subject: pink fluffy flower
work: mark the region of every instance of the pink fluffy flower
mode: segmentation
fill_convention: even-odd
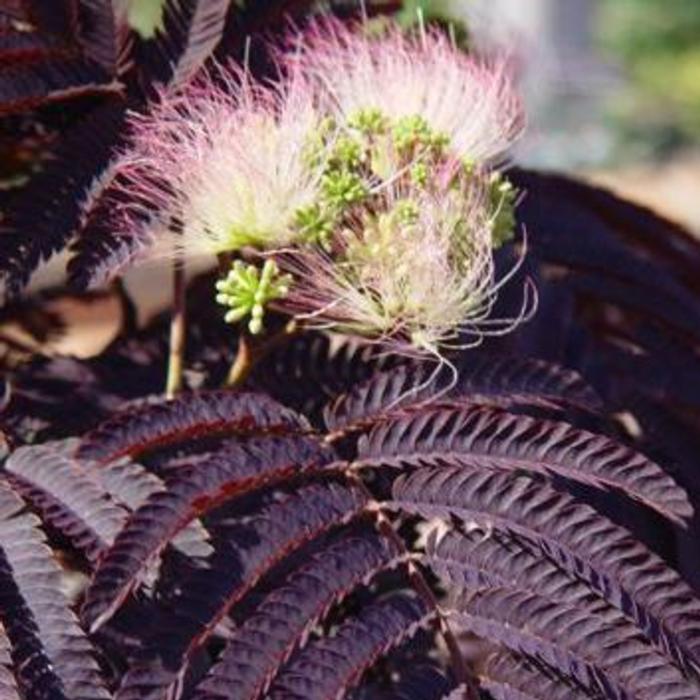
[[[333,20],[319,20],[305,31],[293,37],[293,49],[287,55],[287,64],[300,70],[320,87],[327,106],[342,123],[374,110],[393,122],[419,116],[435,131],[445,136],[455,157],[479,163],[489,162],[501,157],[519,136],[524,126],[524,115],[521,101],[513,85],[505,58],[489,61],[468,55],[456,48],[441,31],[430,29],[410,36],[394,25],[377,35],[370,34],[362,25],[353,27]]]
[[[476,184],[459,188],[447,187],[431,193],[413,186],[390,186],[383,191],[374,211],[350,217],[336,236],[336,249],[332,255],[319,248],[297,248],[288,250],[278,257],[281,267],[297,281],[277,306],[301,319],[304,325],[363,337],[392,350],[407,354],[439,353],[440,347],[477,344],[483,336],[506,331],[518,324],[531,312],[534,299],[527,294],[520,315],[513,319],[491,319],[498,290],[507,279],[496,280],[492,246],[492,220],[485,202],[487,192]]]
[[[289,244],[295,236],[294,222],[298,211],[318,200],[323,167],[322,157],[310,158],[310,150],[323,124],[307,82],[296,77],[270,88],[254,83],[242,70],[232,67],[205,74],[182,91],[164,92],[150,113],[131,116],[132,143],[119,164],[126,204],[122,211],[124,228],[128,231],[156,210],[160,226],[152,228],[153,242],[150,255],[167,254],[178,248],[187,258],[241,250],[245,247],[265,248]]]

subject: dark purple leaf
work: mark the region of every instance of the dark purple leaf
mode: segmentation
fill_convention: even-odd
[[[26,284],[30,276],[39,265],[53,254],[64,248],[80,226],[82,217],[92,206],[111,177],[109,165],[118,134],[123,125],[124,107],[121,102],[109,101],[99,107],[85,119],[68,132],[55,153],[55,160],[33,179],[29,185],[21,190],[10,204],[7,220],[2,223],[6,230],[0,231],[0,274],[4,279],[8,292],[17,294]]]
[[[152,41],[143,46],[141,60],[153,80],[172,86],[180,86],[191,78],[210,56],[221,39],[231,0],[166,0],[163,10],[163,27]]]
[[[119,52],[118,40],[119,36],[115,12],[115,0],[79,0],[81,27],[78,39],[86,57],[97,64],[109,75],[116,75]]]
[[[315,418],[325,403],[360,382],[369,378],[375,370],[395,364],[393,359],[385,355],[381,355],[372,347],[349,339],[331,338],[324,334],[311,331],[307,331],[264,358],[255,368],[249,380],[250,385],[269,394],[284,404]]]
[[[53,56],[59,59],[64,58],[68,48],[63,42],[57,41],[52,37],[35,32],[18,31],[8,32],[0,32],[0,65],[10,66]]]
[[[71,247],[73,255],[69,261],[67,269],[71,285],[77,289],[93,289],[102,287],[133,263],[144,250],[152,244],[151,220],[144,221],[142,226],[134,227],[126,233],[118,230],[114,215],[114,211],[121,203],[112,190],[108,189],[89,214],[83,228]]]
[[[166,545],[193,520],[225,501],[276,480],[317,468],[330,459],[330,453],[324,450],[314,439],[300,437],[272,438],[252,440],[244,444],[232,441],[206,459],[194,464],[189,468],[180,467],[167,485],[167,491],[156,492],[131,516],[112,547],[101,560],[86,595],[82,615],[91,628],[96,629],[112,616],[132,590],[138,587],[149,564],[155,560]]]
[[[93,658],[91,645],[75,619],[62,592],[60,571],[56,565],[46,544],[35,517],[24,512],[24,504],[5,483],[0,483],[0,618],[11,644],[11,655],[20,686],[27,700],[107,700],[111,697],[103,685],[97,664]]]
[[[377,659],[415,634],[418,629],[427,624],[433,613],[427,610],[420,600],[404,595],[395,595],[361,610],[357,617],[353,617],[341,624],[333,636],[320,638],[311,642],[302,650],[292,657],[288,666],[275,681],[269,692],[269,700],[324,700],[343,696],[354,686],[360,682],[366,670],[375,663]]]
[[[78,0],[61,0],[61,2],[44,3],[35,1],[23,2],[27,14],[26,18],[39,32],[63,36],[70,36],[76,30],[78,14]]]
[[[592,239],[597,249],[593,256],[587,258],[588,265],[611,271],[617,276],[630,273],[626,266],[616,266],[616,261],[601,254],[602,249],[619,251],[624,248],[629,256],[655,263],[655,272],[647,280],[636,278],[645,283],[658,280],[658,271],[663,267],[695,289],[700,290],[696,273],[700,260],[700,247],[688,231],[643,206],[626,201],[604,189],[557,174],[514,169],[509,172],[511,180],[528,194],[519,209],[518,216],[531,233],[535,251],[546,258],[550,257],[550,245],[555,246],[556,254],[576,255],[581,246],[586,247]],[[557,245],[557,239],[568,246]]]
[[[359,465],[386,466],[402,468],[431,461],[442,466],[476,465],[515,471],[524,470],[558,475],[605,489],[614,488],[681,524],[694,513],[685,491],[653,461],[607,437],[577,429],[569,424],[508,413],[503,411],[480,407],[463,409],[425,409],[412,415],[379,424],[359,440],[358,457]]]
[[[426,550],[426,563],[443,581],[448,590],[455,593],[481,589],[497,588],[537,592],[538,596],[551,602],[575,608],[592,616],[598,615],[630,637],[641,636],[643,632],[634,619],[612,605],[583,581],[556,565],[553,561],[534,552],[517,538],[498,531],[490,532],[477,529],[462,533],[450,531],[439,538],[434,531],[428,539]],[[664,655],[673,663],[677,659],[667,651],[674,646],[674,640],[662,637],[664,631],[657,631],[645,641],[655,645],[658,653]]]
[[[401,658],[396,665],[392,665],[390,690],[378,683],[361,685],[351,696],[352,700],[385,700],[389,697],[393,700],[464,700],[468,697],[464,686],[456,686],[439,667],[435,662],[426,661],[406,663]]]
[[[300,569],[291,574],[287,582],[274,589],[262,602],[251,617],[236,629],[221,658],[195,693],[196,700],[225,700],[238,697],[255,698],[261,695],[294,649],[303,646],[310,635],[311,630],[333,605],[338,603],[351,591],[378,571],[392,565],[400,553],[390,543],[375,533],[362,536],[344,537],[337,542],[321,549]]]
[[[326,409],[325,418],[329,430],[336,431],[369,424],[391,412],[435,401],[450,401],[462,398],[490,402],[499,400],[507,405],[523,402],[538,403],[552,407],[571,405],[594,411],[601,410],[600,401],[577,373],[538,360],[503,357],[490,357],[474,353],[467,353],[459,364],[457,382],[450,388],[451,377],[442,372],[436,376],[434,363],[410,364],[376,373],[369,379],[339,397]]]
[[[50,101],[62,100],[83,95],[116,93],[121,87],[96,64],[79,57],[66,59],[49,58],[42,60],[22,63],[0,70],[0,114],[4,114],[27,110]]]
[[[561,567],[584,580],[597,592],[634,619],[647,636],[661,644],[673,640],[668,652],[685,668],[700,667],[700,603],[677,574],[627,532],[590,508],[532,478],[494,470],[465,467],[457,469],[428,467],[400,477],[394,482],[391,508],[420,514],[426,517],[454,517],[517,535],[526,543]]]
[[[480,673],[480,685],[488,691],[493,700],[583,700],[602,697],[596,692],[587,690],[581,687],[576,687],[568,677],[563,678],[550,669],[518,655],[503,652],[491,654]]]
[[[302,417],[261,394],[231,390],[183,394],[173,400],[154,403],[115,416],[84,437],[78,451],[80,459],[94,460],[102,464],[126,455],[135,456],[145,451],[166,445],[208,435],[219,435],[243,432],[281,431],[306,428],[306,422]]]
[[[39,513],[46,522],[69,539],[75,547],[93,561],[112,544],[118,532],[126,521],[127,511],[116,504],[86,473],[76,461],[67,456],[60,446],[43,445],[18,448],[8,459],[5,466],[12,484]]]
[[[607,697],[658,700],[691,700],[697,697],[700,687],[687,680],[664,659],[637,639],[629,635],[612,620],[593,615],[577,607],[555,604],[529,592],[495,588],[469,595],[449,617],[471,632],[505,646],[518,653],[534,657],[557,669],[564,675],[573,678],[587,688]]]
[[[329,529],[356,517],[366,504],[365,496],[354,487],[316,484],[304,488],[263,510],[253,518],[233,529],[226,544],[210,559],[208,568],[194,573],[192,577],[182,582],[182,593],[167,601],[171,615],[146,644],[146,656],[156,658],[152,663],[135,665],[125,677],[117,697],[121,700],[154,700],[175,695],[195,651],[205,643],[217,624],[235,603],[241,599],[269,569],[302,545],[318,537]],[[231,697],[248,697],[234,693]]]
[[[86,472],[95,481],[118,503],[133,512],[144,505],[153,494],[167,490],[165,484],[161,479],[138,464],[125,460],[121,460],[105,466],[86,466]],[[187,556],[201,558],[209,556],[213,552],[209,539],[209,535],[199,519],[192,521],[172,539],[172,546]]]

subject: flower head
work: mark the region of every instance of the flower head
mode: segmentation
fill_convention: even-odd
[[[405,139],[425,137],[426,128],[448,145],[454,157],[482,163],[499,158],[514,142],[523,128],[524,120],[522,105],[510,79],[506,60],[485,61],[466,54],[452,45],[448,37],[438,30],[424,30],[420,36],[408,35],[398,27],[390,26],[379,35],[371,34],[362,26],[352,27],[337,21],[322,19],[294,38],[295,47],[286,60],[295,70],[299,68],[320,88],[328,108],[340,122],[376,133],[382,129],[388,119]]]
[[[493,211],[489,204],[488,180],[457,173],[439,189],[427,189],[408,181],[385,188],[370,209],[359,210],[347,218],[335,238],[333,251],[305,247],[286,250],[278,259],[281,266],[295,281],[279,304],[280,308],[300,317],[305,324],[365,337],[405,353],[437,352],[439,347],[469,336],[468,344],[477,340],[498,322],[490,318],[498,290],[493,255]],[[512,322],[504,319],[500,327],[504,328]]]
[[[323,122],[308,85],[297,77],[273,88],[253,83],[243,71],[234,68],[220,70],[204,76],[182,91],[162,94],[160,101],[149,114],[132,116],[133,143],[122,160],[121,167],[134,214],[140,214],[139,208],[153,208],[181,234],[157,236],[155,250],[180,248],[188,257],[240,250],[245,247],[264,248],[288,244],[297,234],[296,222],[298,215],[318,199],[324,173],[323,152],[313,147]]]

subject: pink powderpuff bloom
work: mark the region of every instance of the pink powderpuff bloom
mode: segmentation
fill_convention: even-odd
[[[321,19],[291,38],[292,48],[282,60],[294,71],[299,69],[320,88],[327,109],[336,116],[340,124],[350,122],[360,114],[376,111],[394,123],[406,118],[422,117],[434,132],[446,137],[453,157],[475,163],[496,162],[521,134],[525,121],[522,103],[510,77],[508,62],[503,57],[489,61],[468,55],[454,46],[441,30],[423,29],[419,35],[407,34],[397,26],[389,26],[379,35],[371,34],[364,25],[351,26],[335,20]]]
[[[160,226],[151,226],[152,245],[147,255],[152,257],[179,252],[187,258],[237,251],[245,247],[264,248],[290,244],[295,234],[294,223],[298,210],[317,201],[324,167],[322,154],[310,158],[310,151],[323,125],[308,84],[297,75],[283,83],[264,87],[252,81],[243,69],[219,67],[178,92],[163,92],[154,108],[148,114],[133,114],[130,119],[132,141],[119,162],[123,200],[120,229],[129,235],[156,210]]]
[[[495,319],[491,317],[499,289],[516,270],[497,281],[492,248],[492,221],[486,202],[486,189],[475,184],[471,177],[469,188],[448,187],[434,192],[399,185],[386,187],[381,195],[380,214],[366,213],[350,218],[336,236],[336,250],[331,254],[319,248],[295,248],[273,253],[280,267],[297,281],[277,306],[302,321],[303,325],[362,337],[389,350],[407,355],[440,354],[440,348],[472,346],[486,335],[507,332],[531,314],[534,299],[528,287],[520,314],[514,319]]]

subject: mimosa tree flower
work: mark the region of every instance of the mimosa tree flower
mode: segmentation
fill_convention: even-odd
[[[491,319],[498,290],[505,280],[496,280],[492,241],[495,218],[489,203],[488,179],[459,173],[437,189],[428,190],[411,182],[386,187],[370,209],[360,210],[346,219],[342,228],[336,233],[334,251],[308,247],[289,249],[276,255],[279,265],[296,281],[276,306],[300,319],[305,325],[360,336],[404,354],[439,354],[440,349],[450,345],[470,345],[478,343],[484,335],[504,332],[518,324],[531,312],[534,299],[527,292],[520,315],[512,319]]]
[[[401,353],[442,355],[442,348],[476,344],[486,335],[507,332],[531,314],[536,299],[527,285],[521,310],[512,318],[492,318],[499,289],[513,274],[496,279],[494,250],[515,235],[516,191],[497,167],[525,124],[522,106],[503,59],[489,62],[461,53],[441,32],[430,30],[411,37],[392,25],[379,34],[370,34],[364,25],[351,26],[332,20],[321,20],[294,37],[291,49],[283,58],[291,74],[302,72],[315,88],[320,107],[331,115],[337,131],[329,163],[360,181],[374,183],[358,201],[334,219],[332,242],[323,248],[289,248],[278,260],[293,281],[286,296],[274,303],[310,325],[360,336]]]
[[[314,147],[327,122],[316,108],[310,86],[298,76],[269,88],[253,82],[242,69],[222,68],[204,75],[181,92],[161,94],[159,103],[147,114],[131,116],[133,140],[119,165],[129,203],[124,212],[131,221],[155,209],[161,222],[169,223],[154,232],[155,240],[150,254],[157,255],[179,249],[185,258],[239,251],[244,247],[265,248],[289,244],[298,233],[297,218],[319,199],[325,167],[323,150]]]
[[[405,353],[439,354],[449,344],[472,344],[488,333],[507,331],[530,311],[528,295],[516,319],[491,319],[501,281],[496,279],[493,250],[514,236],[516,192],[496,166],[523,126],[522,109],[502,63],[487,64],[459,52],[441,33],[430,31],[409,38],[393,27],[379,37],[332,21],[320,22],[299,36],[296,51],[281,58],[279,80],[264,85],[254,82],[242,68],[218,68],[177,93],[165,92],[151,113],[132,117],[133,143],[121,162],[121,176],[128,199],[123,211],[133,221],[157,211],[152,254],[177,251],[184,260],[203,254],[232,253],[233,268],[218,284],[217,302],[226,308],[225,320],[236,324],[247,319],[250,334],[262,334],[265,306],[273,306],[308,324],[355,335]]]
[[[524,115],[521,101],[511,79],[507,61],[501,58],[489,61],[467,54],[455,47],[441,30],[425,29],[419,35],[406,33],[397,26],[388,25],[380,34],[370,33],[364,25],[351,25],[323,18],[292,38],[293,46],[285,59],[293,71],[300,70],[318,86],[328,109],[341,124],[363,124],[368,130],[377,130],[385,119],[394,124],[394,129],[410,137],[412,127],[419,132],[426,128],[441,138],[453,157],[476,163],[490,162],[499,159],[518,137],[524,126]]]

